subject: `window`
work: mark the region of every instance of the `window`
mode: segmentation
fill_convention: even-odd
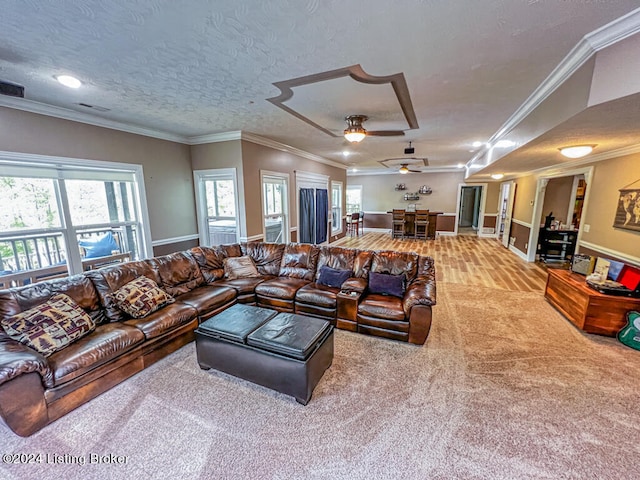
[[[351,213],[359,212],[363,210],[362,205],[362,185],[348,185],[346,191],[346,213],[350,214]]]
[[[342,182],[332,181],[331,186],[331,213],[332,223],[331,232],[333,235],[338,234],[342,232]]]
[[[217,169],[213,170],[194,171],[194,176],[196,188],[196,199],[201,245],[218,245],[238,242],[238,224],[236,187],[236,169]]]
[[[115,261],[144,258],[152,251],[148,223],[142,221],[142,168],[135,165],[25,155],[29,160],[3,158],[0,153],[0,203],[3,207],[0,213],[0,285],[4,287],[52,277],[74,274]],[[10,281],[2,281],[8,274]]]
[[[263,195],[263,216],[264,238],[264,242],[285,243],[289,241],[288,222],[288,218],[287,214],[288,210],[287,196],[288,186],[288,175],[265,172],[261,172]]]

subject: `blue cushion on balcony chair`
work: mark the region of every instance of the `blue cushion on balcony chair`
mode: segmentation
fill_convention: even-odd
[[[107,256],[111,255],[113,251],[120,251],[118,246],[112,233],[108,232],[102,237],[96,240],[81,240],[77,243],[86,250],[86,254],[85,258],[94,258]]]

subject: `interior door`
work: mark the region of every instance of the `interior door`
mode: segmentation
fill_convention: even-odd
[[[502,243],[506,249],[509,247],[511,222],[515,197],[516,184],[513,181],[502,183],[501,217],[502,224],[500,226],[502,238]]]

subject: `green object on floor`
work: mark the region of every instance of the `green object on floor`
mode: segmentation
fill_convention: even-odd
[[[640,313],[636,311],[629,311],[627,314],[627,324],[618,333],[617,337],[620,342],[628,346],[637,350],[640,350]]]

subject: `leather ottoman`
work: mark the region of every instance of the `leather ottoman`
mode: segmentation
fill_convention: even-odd
[[[334,347],[333,328],[328,321],[291,313],[281,313],[268,309],[241,304],[236,304],[201,324],[195,331],[197,359],[201,368],[205,370],[212,368],[294,397],[300,404],[307,405],[315,388],[325,371],[332,364]]]

